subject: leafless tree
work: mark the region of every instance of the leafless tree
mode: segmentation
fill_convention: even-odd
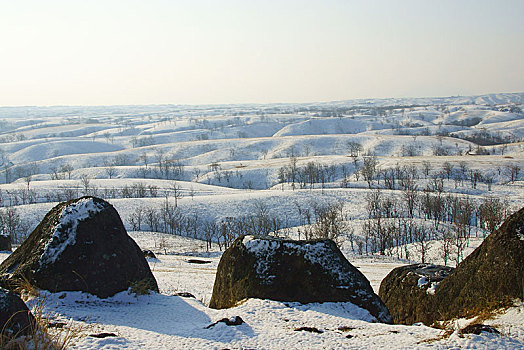
[[[420,254],[420,258],[422,263],[426,263],[427,253],[429,249],[433,242],[430,239],[431,236],[428,229],[424,225],[420,225],[412,222],[411,232],[414,239],[416,248]]]
[[[348,141],[347,145],[349,152],[350,157],[354,158],[358,157],[362,153],[363,149],[362,145],[358,142],[352,141]]]
[[[343,203],[339,202],[338,203],[322,206],[315,206],[314,211],[316,218],[312,228],[312,238],[319,239],[332,239],[339,247],[343,243],[343,239],[348,230],[348,228],[344,217],[342,213]]]
[[[70,180],[71,180],[72,173],[74,170],[73,166],[67,162],[60,167],[60,171],[64,173],[67,173],[69,181]]]
[[[445,173],[448,181],[449,180],[450,180],[451,175],[453,171],[453,165],[449,162],[447,161],[443,163],[443,170]]]
[[[447,264],[451,257],[454,238],[452,233],[449,228],[444,228],[444,229],[441,234],[440,239],[441,244],[440,251],[440,255],[444,261],[444,265],[448,265]]]
[[[507,172],[509,173],[511,183],[513,183],[517,180],[521,169],[519,165],[515,163],[513,164],[509,163],[511,164],[506,165]]]
[[[90,177],[86,174],[82,174],[80,177],[80,182],[83,187],[84,196],[85,195],[89,195],[90,185]]]
[[[112,179],[113,176],[116,175],[116,169],[113,165],[109,165],[105,170],[106,170],[106,174],[108,175],[109,179]]]
[[[426,179],[429,176],[432,166],[430,162],[426,160],[425,159],[422,163],[423,169],[423,173]]]
[[[177,183],[175,180],[172,184],[171,188],[172,190],[171,196],[175,199],[175,207],[179,206],[178,205],[178,199],[182,198],[183,197],[182,193],[181,188]]]
[[[131,213],[129,218],[129,222],[132,227],[134,231],[140,231],[141,229],[142,223],[145,219],[145,209],[140,206],[135,208],[135,210]]]
[[[507,214],[506,209],[508,205],[507,201],[497,198],[490,196],[485,197],[479,207],[480,226],[488,232],[493,233],[504,220]]]
[[[368,188],[371,188],[375,175],[376,175],[378,162],[376,157],[375,156],[371,156],[369,157],[364,157],[363,165],[360,171],[364,179],[368,184]]]
[[[9,207],[0,209],[0,234],[11,237],[11,242],[18,243],[20,239],[20,233],[22,224],[22,220],[20,215],[17,209],[13,207]]]

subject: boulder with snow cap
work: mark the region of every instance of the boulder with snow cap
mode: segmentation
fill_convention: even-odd
[[[264,236],[244,236],[235,240],[230,248],[224,252],[218,266],[210,307],[219,309],[232,307],[244,299],[249,298],[270,299],[280,301],[292,301],[304,303],[317,302],[350,302],[366,310],[380,322],[390,323],[392,319],[386,307],[373,291],[369,282],[361,272],[349,263],[333,241],[329,240],[299,241],[285,240]]]
[[[379,296],[388,308],[395,323],[406,324],[410,325],[416,322],[422,322],[430,325],[433,321],[433,309],[428,299],[434,294],[438,284],[453,271],[452,267],[438,265],[422,264],[414,264],[395,268],[382,280],[379,291]]]
[[[148,284],[151,290],[158,291],[157,283],[142,252],[135,242],[129,237],[117,212],[107,201],[94,197],[83,197],[56,205],[15,252],[8,257],[0,266],[0,273],[5,284],[14,286],[21,280],[27,280],[32,286],[54,292],[61,291],[83,291],[105,298],[127,289],[136,282]]]
[[[421,322],[430,325],[436,322],[465,317],[469,318],[513,305],[516,299],[522,300],[524,294],[524,207],[511,216],[493,233],[486,237],[482,244],[469,255],[452,271],[436,285],[422,274],[419,265],[412,265],[395,269],[384,279],[381,285],[379,294],[390,310],[395,322],[410,324],[414,322]]]

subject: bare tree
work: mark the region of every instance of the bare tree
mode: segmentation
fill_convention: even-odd
[[[480,226],[489,233],[493,233],[504,220],[506,216],[506,209],[508,205],[507,201],[503,200],[490,196],[485,197],[479,207]]]
[[[451,257],[453,243],[454,241],[452,232],[448,229],[450,228],[445,228],[441,234],[440,240],[441,244],[440,250],[440,254],[444,262],[444,265],[447,265],[448,261]]]
[[[89,195],[90,185],[90,177],[86,174],[82,174],[80,177],[80,182],[83,187],[84,191],[84,195]]]
[[[350,157],[355,158],[359,156],[362,153],[363,149],[362,145],[358,142],[352,141],[348,141],[347,145],[349,152]]]
[[[371,156],[369,157],[365,157],[363,163],[363,165],[360,171],[364,179],[368,184],[368,188],[371,188],[372,183],[374,179],[377,169],[378,162],[376,157],[375,156]]]
[[[109,165],[105,170],[106,170],[106,174],[108,175],[109,179],[112,179],[113,176],[116,175],[116,169],[113,165]]]
[[[347,226],[342,213],[343,203],[337,203],[325,206],[318,206],[314,208],[316,220],[312,228],[312,238],[319,239],[332,239],[339,247],[343,242],[343,237],[347,230]]]
[[[70,180],[71,180],[72,173],[74,170],[73,166],[71,164],[67,163],[65,164],[64,164],[60,167],[60,171],[64,173],[67,173],[69,181]]]
[[[515,163],[516,164],[510,164],[506,165],[506,168],[509,174],[511,183],[513,183],[517,180],[521,169],[519,165]]]
[[[432,167],[430,162],[426,160],[425,159],[422,163],[423,169],[423,173],[426,179],[429,175]]]
[[[22,220],[19,214],[17,209],[12,207],[8,207],[4,209],[0,209],[0,234],[5,236],[9,236],[11,238],[11,242],[18,243],[20,239],[19,235],[22,224]]]
[[[430,234],[427,228],[423,225],[419,225],[413,222],[411,223],[411,232],[415,242],[417,249],[420,254],[420,258],[422,263],[426,263],[427,253],[429,249],[433,242],[430,239]]]
[[[205,221],[202,226],[204,240],[206,241],[206,251],[209,251],[212,247],[212,242],[218,238],[219,228],[219,227],[216,223],[216,222],[209,220],[210,221]]]
[[[142,223],[145,219],[145,209],[140,206],[135,208],[135,210],[131,213],[129,218],[129,222],[132,227],[134,231],[140,231],[141,229]]]
[[[182,198],[183,197],[182,193],[181,188],[177,183],[178,182],[174,181],[171,188],[172,190],[172,196],[175,200],[175,207],[179,206],[178,205],[178,199]]]
[[[449,180],[450,180],[451,175],[453,171],[453,165],[449,162],[447,161],[443,163],[443,169],[446,175],[448,181]]]

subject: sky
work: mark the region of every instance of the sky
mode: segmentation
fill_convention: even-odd
[[[524,91],[524,0],[485,1],[481,0],[362,0],[301,0],[207,0],[102,0],[8,0],[0,2],[0,106],[47,105],[185,104],[313,102],[368,98],[471,95],[487,93]]]

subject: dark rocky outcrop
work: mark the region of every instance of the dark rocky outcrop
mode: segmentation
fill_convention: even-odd
[[[281,240],[276,238],[256,236],[244,236],[235,240],[230,248],[224,252],[218,266],[210,307],[219,309],[232,307],[242,300],[248,298],[257,298],[306,303],[313,302],[350,302],[368,311],[380,322],[392,322],[391,317],[386,307],[374,292],[365,276],[347,261],[332,240],[302,241]]]
[[[493,233],[486,237],[482,244],[476,249],[434,288],[434,293],[427,293],[427,288],[417,289],[417,284],[420,279],[416,265],[398,268],[392,271],[382,282],[379,294],[390,310],[395,322],[409,324],[416,322],[422,322],[428,325],[440,320],[448,320],[461,317],[471,317],[503,307],[511,305],[515,299],[522,299],[524,295],[524,207],[512,215]],[[415,274],[413,269],[417,270]]]
[[[173,294],[173,296],[177,296],[185,298],[194,298],[196,297],[192,294],[188,292],[177,292]]]
[[[145,258],[157,259],[157,258],[153,251],[145,249],[143,250],[142,251]]]
[[[491,326],[480,324],[471,324],[460,330],[461,335],[462,334],[472,334],[479,335],[483,333],[487,333],[496,334],[500,335],[500,332],[495,328]]]
[[[187,263],[194,264],[208,264],[212,262],[210,261],[198,259],[189,259],[188,258]]]
[[[428,300],[435,293],[435,288],[454,268],[438,265],[418,264],[399,267],[394,269],[383,279],[379,291],[379,296],[387,307],[395,323],[406,324],[412,324],[416,322],[422,322],[428,324],[433,322],[433,316],[432,307]]]
[[[0,235],[0,251],[8,251],[8,252],[12,251],[12,248],[10,236]]]
[[[243,319],[239,316],[235,316],[233,317],[220,319],[220,320],[213,323],[205,327],[205,329],[207,329],[211,328],[220,323],[223,323],[228,326],[236,326],[241,325],[244,323]]]
[[[0,326],[1,336],[7,339],[11,339],[17,336],[25,335],[31,332],[32,328],[36,326],[35,319],[24,302],[17,295],[10,291],[2,288],[0,288]]]
[[[128,235],[116,210],[104,200],[93,197],[83,197],[67,202],[61,203],[52,209],[18,249],[0,265],[0,272],[5,285],[15,286],[21,280],[26,279],[32,286],[54,292],[61,291],[83,291],[105,298],[127,289],[133,284],[139,282],[147,284],[151,290],[159,291],[155,280],[141,250]]]
[[[454,271],[439,284],[435,296],[438,315],[446,319],[458,317],[471,316],[483,311],[489,311],[504,306],[510,305],[515,298],[524,299],[524,207],[511,216],[493,233],[486,237],[482,244],[460,263]]]

